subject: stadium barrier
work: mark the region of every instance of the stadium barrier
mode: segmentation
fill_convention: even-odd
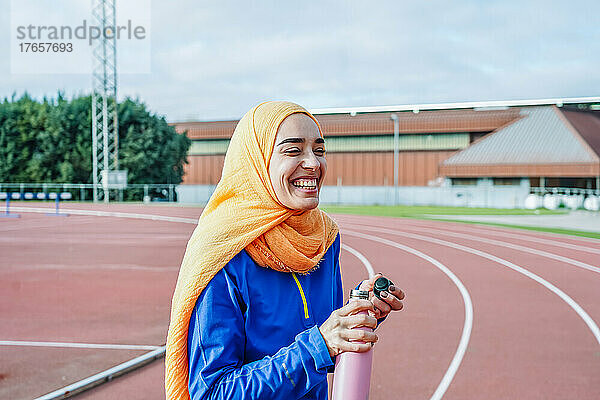
[[[53,213],[46,213],[46,215],[51,216],[60,216],[65,217],[70,215],[65,213],[60,213],[60,201],[63,200],[68,200],[72,199],[72,195],[68,192],[58,194],[56,193],[49,193],[49,197],[50,199],[54,198],[55,202],[55,212]]]
[[[591,211],[600,211],[600,191],[596,189],[558,188],[541,188],[525,186],[441,186],[437,187],[401,186],[396,189],[392,186],[344,186],[340,184],[336,186],[323,186],[320,197],[322,204],[375,205],[419,205],[506,208],[550,208],[585,209]],[[206,203],[215,189],[216,185],[133,184],[128,184],[126,188],[110,189],[110,200],[130,201],[147,203],[156,202]],[[0,200],[6,200],[2,193],[14,200],[25,201],[50,201],[55,200],[53,193],[69,193],[72,201],[92,201],[94,184],[52,183],[0,183]],[[95,185],[100,194],[104,191],[100,185]]]
[[[9,193],[10,196],[15,196],[11,200],[28,200],[48,201],[54,199],[49,197],[49,193],[70,193],[73,201],[93,201],[94,186],[101,197],[105,193],[102,185],[70,183],[0,183],[0,192]],[[164,202],[173,202],[177,201],[176,185],[172,184],[129,184],[124,188],[109,188],[110,201],[115,201]]]
[[[60,200],[68,200],[72,199],[72,194],[69,192],[58,193],[54,192],[44,193],[37,193],[27,192],[23,193],[19,192],[0,192],[0,200],[5,200],[5,208],[4,213],[0,214],[3,217],[10,217],[19,218],[19,214],[10,213],[10,200],[54,200],[55,204],[55,213],[47,213],[47,215],[58,216],[68,216],[68,214],[60,213]]]

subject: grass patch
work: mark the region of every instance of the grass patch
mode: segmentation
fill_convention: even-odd
[[[435,215],[547,215],[566,214],[568,210],[551,210],[541,209],[537,210],[511,209],[478,208],[456,207],[417,206],[328,206],[320,208],[329,213],[348,214],[375,216],[398,217],[433,220],[448,222],[454,222],[483,225],[487,225],[528,230],[600,239],[600,233],[557,228],[537,227],[488,222],[474,221],[468,221],[456,219],[443,219],[435,218]]]

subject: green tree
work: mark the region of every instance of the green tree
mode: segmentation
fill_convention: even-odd
[[[60,92],[56,99],[33,100],[27,93],[19,98],[4,99],[0,106],[0,182],[92,183],[91,96],[82,96],[67,100]],[[141,101],[128,98],[118,105],[119,131],[119,168],[128,170],[128,183],[163,183],[178,184],[182,182],[184,162],[191,142],[185,134],[178,134],[173,127],[168,125],[165,118],[149,112]]]
[[[119,137],[120,147],[119,152],[120,168],[129,170],[128,174],[130,182],[159,183],[166,183],[177,184],[181,182],[183,174],[183,165],[186,161],[187,152],[191,144],[190,140],[187,136],[176,133],[174,127],[168,125],[165,119],[148,112],[144,104],[134,100],[128,99],[119,104]]]

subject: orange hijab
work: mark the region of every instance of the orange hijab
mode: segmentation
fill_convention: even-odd
[[[167,399],[189,399],[187,345],[189,321],[197,299],[212,278],[237,254],[244,248],[259,265],[282,271],[308,273],[314,268],[338,235],[338,227],[330,217],[318,208],[303,212],[289,209],[280,204],[273,189],[268,172],[269,164],[278,128],[285,118],[294,113],[305,113],[319,125],[315,118],[301,106],[288,102],[267,102],[254,107],[238,123],[228,147],[221,179],[201,215],[197,226],[188,242],[172,301],[171,317],[167,340],[165,364],[165,386]]]

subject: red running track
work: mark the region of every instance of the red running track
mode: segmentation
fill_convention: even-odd
[[[406,291],[405,310],[391,317],[378,329],[380,341],[376,346],[370,398],[445,399],[531,399],[600,399],[600,343],[594,328],[600,319],[600,268],[600,241],[596,240],[485,226],[391,218],[338,215],[343,243],[364,255],[377,272],[383,272]],[[48,217],[43,214],[23,213],[21,219],[0,220],[0,289],[3,294],[0,304],[0,340],[153,345],[164,344],[171,296],[183,251],[194,224],[101,216]],[[50,348],[0,345],[0,398],[30,398],[49,392],[146,352],[141,350]],[[163,363],[159,361],[83,394],[81,398],[163,399]],[[170,216],[195,220],[201,212],[198,208],[120,205],[98,206],[73,204],[67,208]],[[347,251],[342,252],[343,283],[348,289],[367,276],[362,262]],[[470,334],[465,324],[468,308],[459,288],[438,265],[446,267],[465,288],[472,303],[473,316]],[[523,268],[521,273],[506,265]],[[456,369],[448,371],[452,361]],[[460,354],[461,337],[464,353]]]

